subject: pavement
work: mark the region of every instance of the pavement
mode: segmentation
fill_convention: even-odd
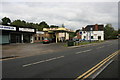
[[[27,79],[48,80],[52,80],[50,79],[59,80],[64,80],[68,79],[69,80],[73,80],[77,78],[81,75],[85,73],[85,72],[89,70],[94,66],[96,65],[101,61],[113,53],[117,51],[118,51],[118,40],[113,40],[111,41],[92,46],[74,48],[68,48],[68,50],[62,50],[57,52],[53,52],[50,54],[37,55],[28,57],[12,59],[8,60],[3,60],[2,63],[2,76],[3,80],[9,79],[13,80],[20,79],[20,80]],[[115,72],[114,71],[118,69],[114,68],[113,68],[111,72]],[[117,78],[117,76],[113,77],[116,78]],[[109,73],[111,74],[113,73]],[[89,79],[89,76],[88,77]]]
[[[56,43],[58,44],[54,43],[47,44],[37,43],[32,43],[34,44],[28,43],[24,43],[26,44],[13,44],[3,45],[2,48],[2,58],[5,59],[3,58],[17,57],[15,58],[20,57],[24,57],[38,55],[49,53],[59,51],[66,49],[66,47],[64,47],[64,44],[66,43]]]

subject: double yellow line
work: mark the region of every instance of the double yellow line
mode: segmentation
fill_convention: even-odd
[[[93,67],[86,72],[81,75],[74,80],[83,80],[87,78],[100,68],[106,63],[110,60],[120,52],[120,50],[116,51],[115,53],[113,53],[103,60]]]

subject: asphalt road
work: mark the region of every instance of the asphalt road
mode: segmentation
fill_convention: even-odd
[[[76,78],[94,66],[105,58],[109,56],[111,54],[118,50],[118,40],[113,40],[109,41],[106,42],[102,43],[101,43],[98,45],[91,46],[85,47],[75,48],[71,48],[71,49],[58,52],[55,52],[50,54],[46,54],[34,56],[22,58],[7,60],[3,61],[2,64],[2,74],[3,80],[5,79],[3,78],[38,78],[36,79],[44,78],[44,80],[49,80],[49,78],[61,78],[61,80],[65,78],[74,79]]]

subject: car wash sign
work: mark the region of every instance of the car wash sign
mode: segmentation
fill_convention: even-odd
[[[0,30],[9,30],[16,31],[16,27],[13,27],[0,25]]]
[[[30,32],[35,32],[35,29],[25,28],[19,28],[19,31]]]

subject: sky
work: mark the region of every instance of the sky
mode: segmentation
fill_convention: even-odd
[[[110,23],[116,30],[118,27],[118,4],[117,0],[112,1],[112,0],[106,2],[100,1],[101,2],[91,1],[93,2],[88,1],[84,2],[78,1],[58,1],[38,1],[24,1],[20,0],[16,1],[15,0],[7,1],[9,0],[5,0],[0,2],[1,7],[0,14],[0,19],[1,19],[6,16],[7,17],[9,17],[12,21],[17,19],[24,20],[28,22],[41,23],[39,22],[43,21],[47,22],[48,25],[53,25],[62,26],[63,23],[65,27],[74,30],[81,29],[81,28],[86,26],[87,25],[102,24],[106,24]]]

